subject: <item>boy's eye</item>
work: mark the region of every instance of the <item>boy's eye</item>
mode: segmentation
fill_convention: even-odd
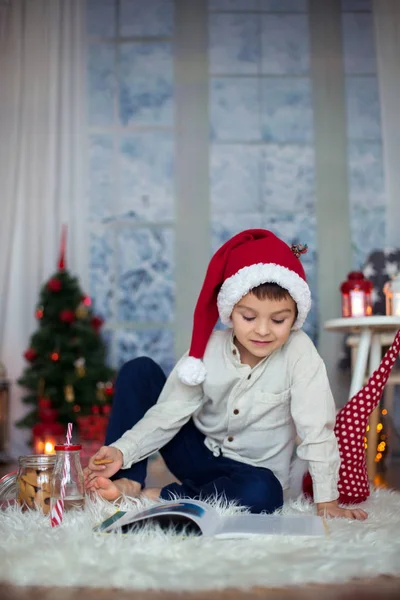
[[[284,321],[284,319],[279,320],[273,319],[273,322],[276,324],[282,324]]]
[[[242,315],[244,320],[247,321],[252,321],[256,318],[254,317],[247,317],[243,315]]]

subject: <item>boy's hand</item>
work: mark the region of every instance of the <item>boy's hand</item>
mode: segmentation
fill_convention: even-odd
[[[364,510],[357,508],[351,509],[347,509],[340,507],[337,500],[336,501],[321,503],[317,503],[317,510],[318,516],[329,518],[346,518],[356,520],[363,520],[367,519],[368,515]]]
[[[103,446],[95,455],[90,458],[88,465],[84,471],[85,481],[99,475],[103,477],[109,478],[117,472],[123,466],[123,456],[121,451],[115,447],[107,446]]]

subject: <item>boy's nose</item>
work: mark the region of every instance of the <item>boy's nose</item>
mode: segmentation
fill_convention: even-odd
[[[270,330],[268,321],[262,321],[258,322],[255,329],[255,333],[256,333],[261,336],[266,336],[269,334]]]

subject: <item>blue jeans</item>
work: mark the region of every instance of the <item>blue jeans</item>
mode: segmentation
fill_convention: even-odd
[[[197,499],[204,499],[216,495],[249,508],[252,513],[271,512],[283,505],[283,492],[280,482],[269,469],[253,466],[222,456],[215,456],[204,444],[205,437],[190,419],[170,441],[159,450],[169,470],[181,483],[172,483],[162,488],[161,498],[170,499],[176,496]],[[166,379],[160,367],[150,358],[142,357],[130,361],[124,364],[117,377],[114,400],[104,444],[108,445],[120,438],[125,432],[134,426],[157,401]],[[126,469],[121,469],[112,479],[125,477],[139,482],[144,485],[147,468],[147,458]]]

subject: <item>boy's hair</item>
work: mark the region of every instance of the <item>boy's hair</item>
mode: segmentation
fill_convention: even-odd
[[[291,294],[286,289],[275,283],[267,282],[260,285],[251,289],[250,293],[254,294],[259,300],[263,300],[267,298],[271,300],[282,300],[286,298],[292,298]],[[297,319],[298,313],[297,303],[295,301],[295,320]]]

